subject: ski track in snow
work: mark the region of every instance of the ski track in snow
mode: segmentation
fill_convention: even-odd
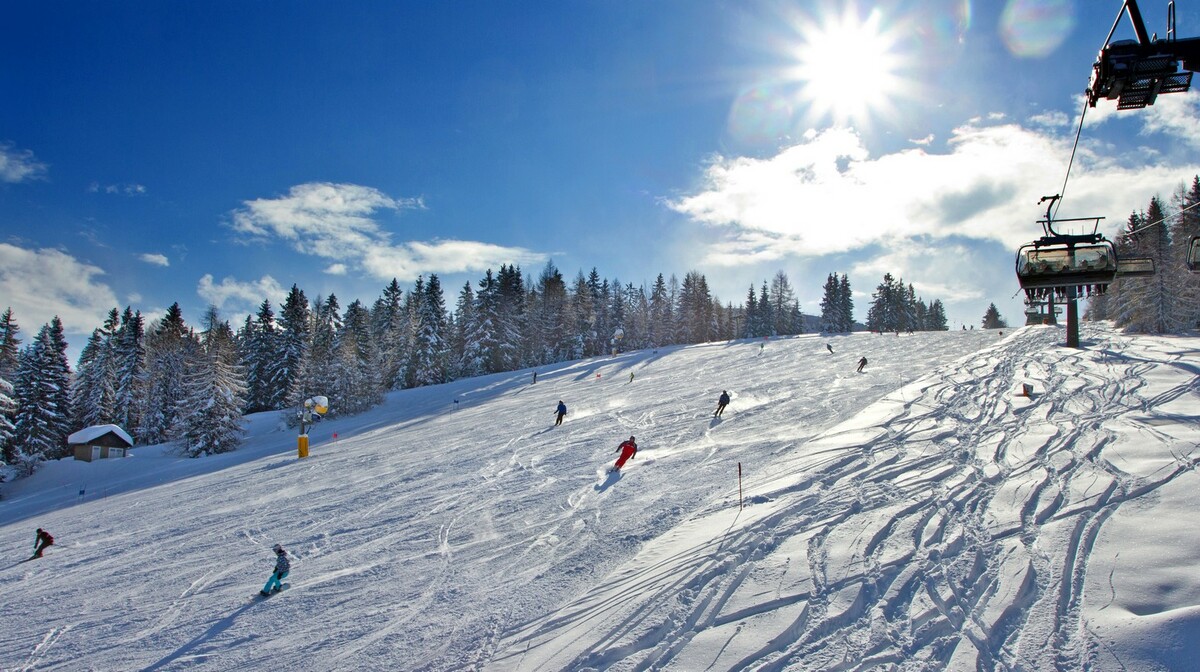
[[[144,457],[106,465],[108,498],[72,501],[79,465],[52,464],[0,503],[0,538],[9,549],[27,547],[36,525],[52,530],[57,543],[43,560],[0,568],[0,598],[7,627],[0,634],[0,669],[205,669],[619,670],[1120,669],[1140,655],[1119,637],[1122,617],[1166,613],[1168,604],[1134,600],[1128,588],[1134,551],[1112,543],[1107,527],[1137,525],[1120,516],[1154,504],[1183,477],[1194,490],[1200,381],[1197,339],[1124,336],[1101,325],[1086,325],[1086,351],[1058,347],[1062,330],[1038,327],[1014,331],[835,337],[837,356],[816,336],[678,347],[541,367],[534,386],[527,370],[395,393],[379,409],[314,427],[312,458],[294,459],[294,434],[274,430],[277,420],[252,418],[250,437],[239,453],[200,460]],[[269,576],[276,540],[293,552],[290,591],[259,602],[245,601]],[[619,441],[636,434],[640,452],[619,474],[607,474]],[[711,417],[722,388],[733,396],[723,418]],[[569,405],[563,427],[552,426],[558,398]],[[1021,381],[1035,384],[1033,398],[1017,397]],[[739,509],[737,465],[744,473],[744,505]],[[853,371],[863,354],[871,361],[863,375]]]

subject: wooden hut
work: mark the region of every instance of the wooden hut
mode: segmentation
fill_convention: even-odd
[[[72,434],[68,438],[68,445],[73,451],[75,459],[88,462],[99,459],[122,458],[128,456],[128,451],[133,445],[133,439],[117,425],[107,424],[88,427]]]

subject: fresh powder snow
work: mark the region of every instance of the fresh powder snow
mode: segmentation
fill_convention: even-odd
[[[397,392],[369,413],[319,422],[310,432],[310,458],[296,459],[296,436],[277,412],[249,416],[245,444],[235,453],[184,460],[168,446],[136,447],[128,459],[50,462],[31,478],[0,486],[0,623],[0,670],[679,670],[1188,669],[1200,655],[1200,541],[1191,529],[1200,501],[1196,464],[1200,435],[1200,337],[1127,336],[1102,323],[1082,326],[1083,350],[1064,349],[1062,328],[798,337],[671,347],[540,367],[535,385],[529,369]],[[275,542],[291,552],[290,590],[254,600],[273,568]],[[640,450],[619,474],[608,474],[618,444],[633,434]],[[43,558],[30,561],[37,526],[57,538]],[[733,398],[721,419],[712,417],[722,389]],[[570,408],[562,427],[553,426],[559,399]]]

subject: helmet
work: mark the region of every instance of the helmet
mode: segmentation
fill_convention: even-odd
[[[635,437],[631,435],[629,440],[632,442],[635,441]]]
[[[276,543],[273,548],[273,551],[277,553],[277,554],[285,552],[281,544]]]

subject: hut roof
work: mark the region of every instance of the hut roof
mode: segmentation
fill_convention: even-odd
[[[132,447],[134,442],[132,438],[122,429],[118,426],[113,424],[107,424],[87,427],[70,435],[66,441],[71,445],[102,445],[110,447]]]

